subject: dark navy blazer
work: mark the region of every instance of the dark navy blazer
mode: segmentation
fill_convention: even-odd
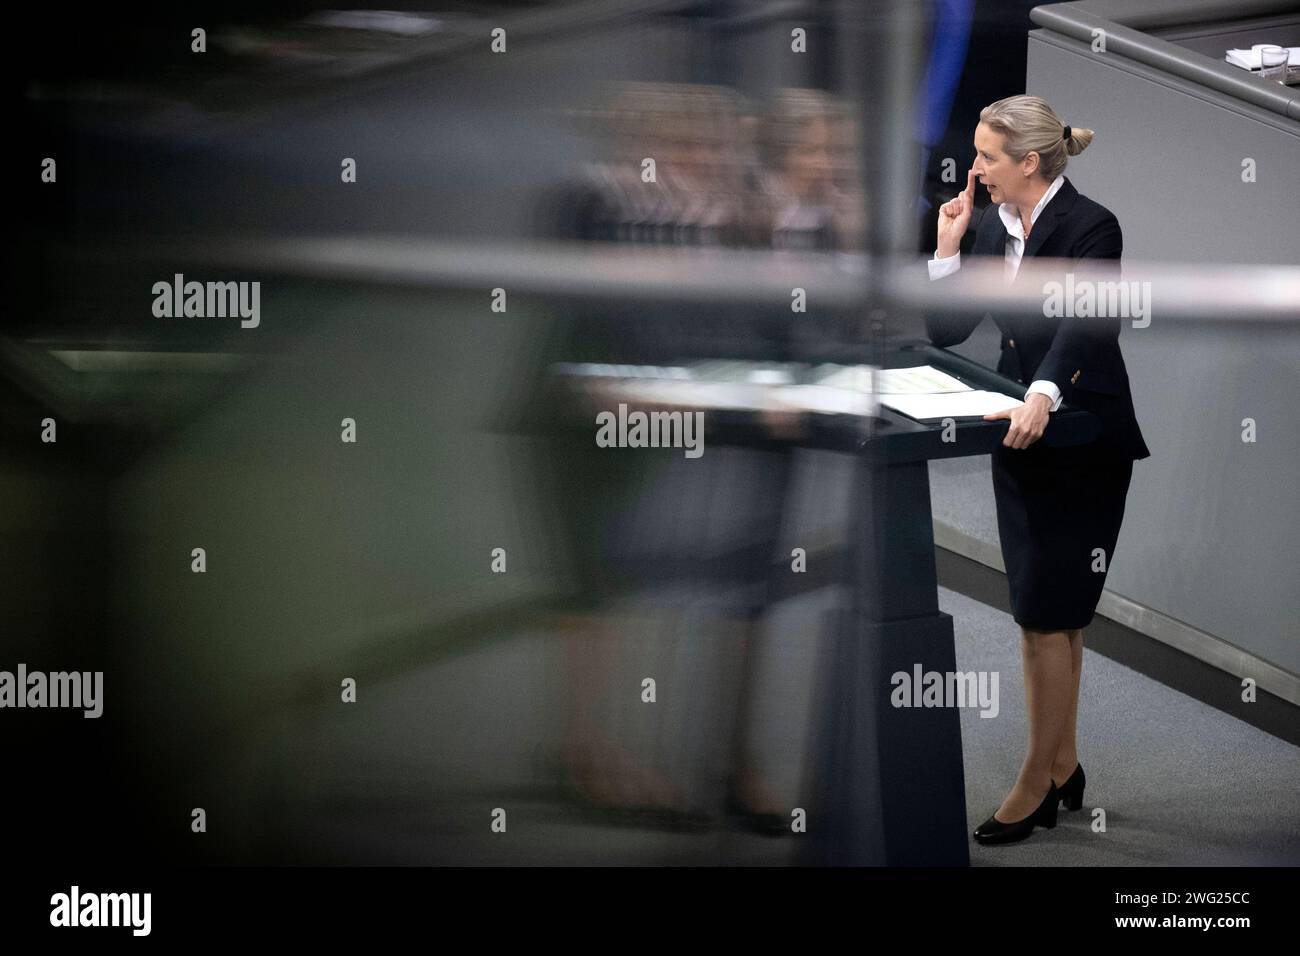
[[[1036,315],[1033,319],[992,315],[1003,336],[997,372],[1027,385],[1038,379],[1050,380],[1060,389],[1063,403],[1095,413],[1103,422],[1099,442],[1129,459],[1143,459],[1150,455],[1136,420],[1126,367],[1117,341],[1123,318],[1076,317],[1050,318]],[[1022,263],[1032,255],[1067,260],[1115,260],[1111,264],[1074,262],[1075,280],[1120,280],[1118,262],[1122,253],[1122,234],[1117,218],[1103,206],[1081,195],[1066,177],[1060,189],[1042,209],[1026,241]],[[990,204],[979,217],[974,244],[967,255],[995,256],[1002,261],[1009,236],[995,204]],[[926,314],[927,334],[934,345],[945,348],[966,340],[983,316]]]

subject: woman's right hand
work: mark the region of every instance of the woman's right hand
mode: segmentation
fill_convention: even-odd
[[[967,229],[973,209],[974,179],[973,166],[968,172],[968,180],[966,188],[953,199],[939,207],[937,239],[937,258],[948,258],[959,252],[961,239]]]

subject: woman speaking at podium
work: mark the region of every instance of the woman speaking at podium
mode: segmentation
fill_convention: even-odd
[[[1080,809],[1085,779],[1075,740],[1083,630],[1093,618],[1120,530],[1134,460],[1150,456],[1135,417],[1126,368],[1118,344],[1120,317],[1058,318],[1027,316],[994,317],[1002,333],[998,371],[1027,385],[1025,405],[986,418],[1009,418],[1008,434],[991,458],[998,527],[1014,619],[1021,628],[1029,730],[1027,751],[1017,779],[998,809],[973,832],[978,843],[1008,843],[1026,838],[1036,826],[1054,827],[1060,801],[1070,810]],[[939,208],[937,254],[927,265],[934,280],[961,268],[960,245],[972,219],[975,178],[987,186],[992,201],[978,219],[970,255],[1002,257],[1013,283],[1023,257],[1034,256],[1064,260],[1062,270],[1117,278],[1123,238],[1115,215],[1079,193],[1064,175],[1068,156],[1078,155],[1092,140],[1094,131],[1069,127],[1040,97],[1018,94],[983,108],[974,137],[976,154],[964,192]],[[1082,446],[1052,447],[1040,442],[1050,414],[1063,403],[1095,413],[1103,425],[1097,439]],[[927,331],[933,344],[943,348],[965,341],[982,317],[926,316]]]

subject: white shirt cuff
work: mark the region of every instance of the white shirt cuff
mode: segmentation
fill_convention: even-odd
[[[1035,393],[1040,393],[1048,396],[1052,403],[1049,411],[1053,412],[1058,410],[1061,404],[1062,398],[1059,388],[1051,380],[1034,380],[1027,389],[1026,394]]]
[[[960,251],[949,258],[938,258],[936,250],[936,256],[927,262],[930,280],[935,280],[946,276],[960,269]]]

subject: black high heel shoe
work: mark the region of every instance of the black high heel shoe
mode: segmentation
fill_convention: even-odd
[[[1080,762],[1069,778],[1058,787],[1058,792],[1065,809],[1072,811],[1078,811],[1082,805],[1082,799],[1086,778]]]
[[[1022,820],[1006,823],[998,820],[992,815],[975,829],[973,835],[976,841],[982,844],[998,844],[1015,842],[1028,838],[1036,825],[1049,829],[1055,827],[1060,794],[1053,781],[1046,795],[1036,810]]]

